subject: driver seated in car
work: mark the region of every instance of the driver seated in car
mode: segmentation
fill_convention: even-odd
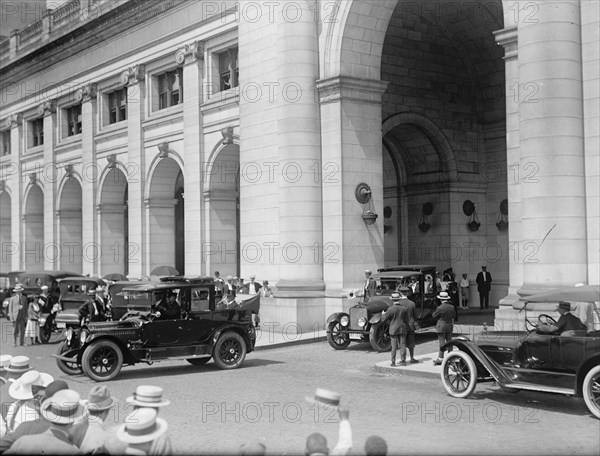
[[[571,313],[571,304],[568,302],[561,301],[555,310],[557,310],[561,316],[556,324],[543,324],[538,326],[538,333],[557,334],[561,334],[567,331],[575,331],[582,330],[587,331],[587,326],[582,323],[580,319]]]
[[[168,292],[165,297],[158,302],[156,306],[156,310],[160,312],[159,319],[165,320],[170,319],[181,319],[181,308],[179,304],[176,299],[176,293]]]

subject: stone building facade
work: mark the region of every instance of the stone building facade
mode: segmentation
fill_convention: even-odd
[[[276,298],[263,304],[263,319],[308,327],[323,324],[328,314],[348,304],[343,293],[360,285],[364,270],[402,263],[430,264],[468,274],[472,284],[483,263],[495,279],[490,302],[497,307],[497,320],[510,325],[520,318],[512,308],[519,291],[599,280],[599,3],[594,0],[520,2],[495,0],[483,1],[331,0],[309,1],[182,1],[157,2],[70,0],[0,44],[2,90],[0,180],[1,270],[64,269],[101,276],[114,271],[141,277],[160,265],[171,265],[188,275],[251,275],[276,285]],[[479,307],[475,285],[471,305]]]

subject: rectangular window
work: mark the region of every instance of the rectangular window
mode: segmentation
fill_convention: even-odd
[[[31,138],[30,147],[36,147],[44,144],[44,117],[36,119],[29,122],[31,134]]]
[[[10,145],[11,145],[10,136],[11,138],[10,130],[6,130],[1,132],[1,156],[5,156],[11,154],[11,150]]]
[[[222,91],[230,89],[238,86],[239,82],[238,53],[238,48],[232,48],[222,53],[218,54],[219,60],[220,90]]]
[[[183,72],[182,68],[178,68],[175,70],[166,72],[158,76],[157,77],[159,105],[158,109],[164,109],[182,103],[183,91]]]
[[[66,108],[67,118],[67,136],[73,136],[81,133],[82,129],[82,108],[81,104]]]
[[[109,123],[111,124],[123,121],[127,119],[127,89],[126,87],[108,94],[108,98],[109,110]]]

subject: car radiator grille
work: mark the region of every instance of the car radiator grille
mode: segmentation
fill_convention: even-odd
[[[118,330],[110,331],[110,335],[121,341],[126,344],[129,341],[134,340],[140,338],[137,336],[137,332],[134,328],[133,330]],[[96,336],[101,335],[101,333],[97,333],[93,335]]]
[[[358,319],[361,317],[367,318],[367,310],[364,308],[351,308],[350,311],[350,328],[353,329],[363,329],[358,326]]]

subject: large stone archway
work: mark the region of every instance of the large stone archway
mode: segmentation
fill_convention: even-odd
[[[65,181],[60,192],[59,202],[57,214],[58,228],[58,241],[60,254],[59,263],[61,269],[71,271],[75,273],[81,273],[83,257],[84,253],[82,235],[82,188],[80,183],[74,176],[70,176]]]
[[[41,187],[37,184],[33,184],[29,188],[26,194],[25,203],[25,210],[23,215],[24,245],[21,257],[24,271],[39,271],[44,269],[44,255],[46,247],[44,243],[44,195]]]
[[[140,245],[129,245],[128,188],[128,182],[124,171],[118,167],[114,167],[105,174],[100,186],[99,203],[97,207],[100,237],[100,241],[102,246],[100,271],[102,275],[113,273],[121,273],[127,275],[129,271],[129,255],[133,256],[134,261],[140,261]]]

